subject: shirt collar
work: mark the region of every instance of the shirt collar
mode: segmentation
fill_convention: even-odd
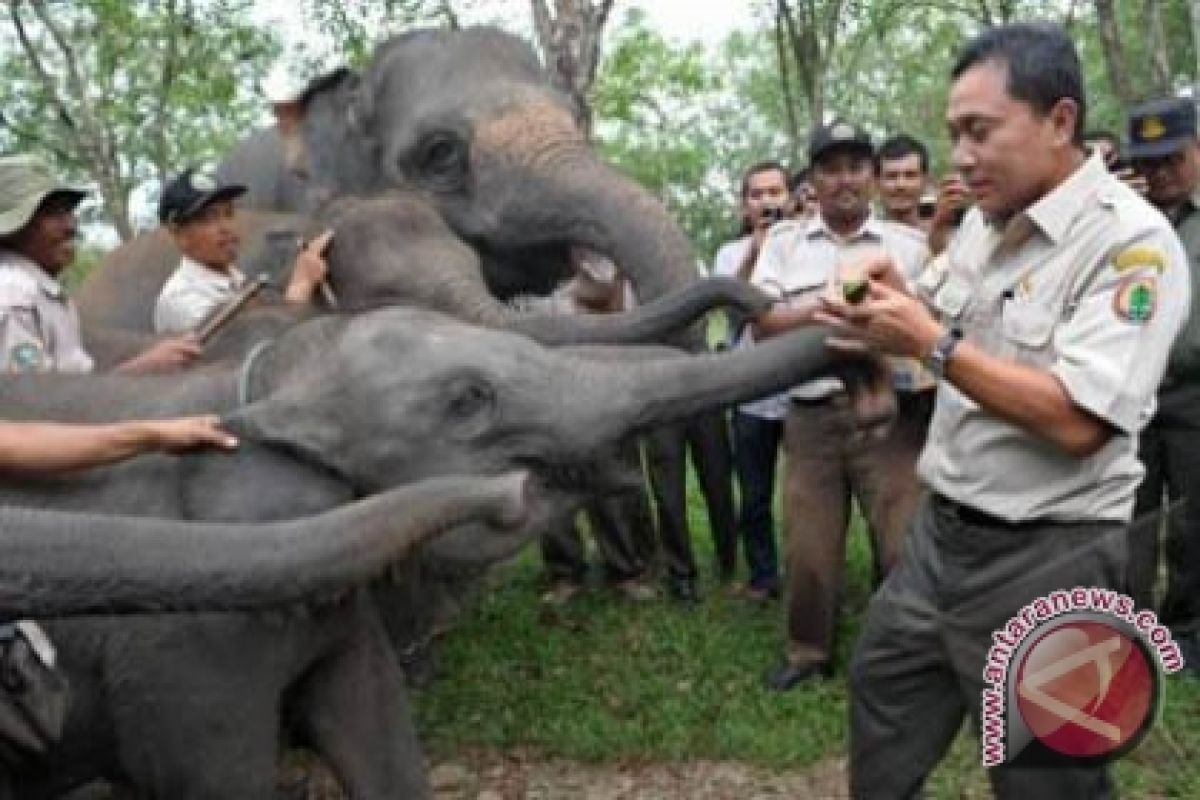
[[[1098,154],[1085,160],[1069,177],[1009,222],[1006,229],[1014,225],[1021,226],[1031,224],[1039,230],[1054,244],[1059,244],[1084,208],[1083,200],[1092,195],[1109,174]],[[1025,223],[1019,222],[1024,217]]]
[[[879,221],[873,214],[869,214],[863,224],[851,236],[843,236],[830,229],[819,212],[809,218],[804,231],[806,238],[827,238],[834,241],[852,241],[864,238],[878,240],[882,239],[882,235]]]
[[[0,260],[8,266],[15,267],[22,270],[35,280],[42,291],[49,296],[57,300],[62,300],[66,299],[66,294],[59,281],[48,273],[38,264],[24,255],[13,250],[0,250]]]
[[[236,265],[231,265],[227,273],[217,271],[191,258],[185,254],[181,258],[181,268],[197,276],[213,282],[223,282],[236,288],[244,281],[244,275]]]

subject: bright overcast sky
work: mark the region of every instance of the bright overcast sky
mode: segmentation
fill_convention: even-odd
[[[699,40],[708,43],[718,43],[733,30],[750,25],[753,12],[749,0],[617,0],[610,26],[618,22],[628,8],[639,8],[645,12],[650,26],[668,38],[683,41]],[[468,6],[462,16],[464,23],[503,21],[508,28],[531,30],[529,0],[480,0]],[[260,22],[283,25],[285,37],[302,35],[300,30],[301,20],[294,0],[262,0],[257,4],[256,15]]]

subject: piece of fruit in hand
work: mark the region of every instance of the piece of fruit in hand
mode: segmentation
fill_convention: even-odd
[[[842,284],[842,288],[843,296],[848,303],[853,304],[859,304],[866,298],[869,282],[866,277],[846,278]]]

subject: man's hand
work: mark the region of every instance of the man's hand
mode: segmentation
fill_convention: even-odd
[[[155,449],[171,453],[175,453],[203,447],[213,447],[227,450],[236,448],[238,444],[237,438],[219,427],[219,417],[212,415],[195,416],[171,419],[145,421],[137,424],[144,426],[149,445]]]
[[[889,254],[882,250],[873,250],[870,254],[856,261],[849,261],[838,268],[835,288],[867,280],[884,284],[900,292],[908,293],[908,286],[895,261]]]
[[[159,341],[142,353],[118,366],[116,372],[135,374],[176,371],[192,365],[203,354],[202,346],[190,335],[167,338]]]
[[[823,308],[816,316],[816,320],[834,327],[836,337],[830,345],[846,349],[856,349],[850,343],[862,343],[875,353],[922,359],[930,354],[943,333],[943,327],[930,313],[924,304],[917,299],[884,283],[872,280],[869,284],[866,298],[859,304],[849,304],[841,297],[828,295],[822,298]]]
[[[969,192],[965,184],[957,174],[952,174],[943,178],[940,182],[934,214],[930,225],[935,228],[944,227],[954,227],[957,223],[958,214],[966,209],[971,202]]]
[[[285,295],[287,302],[294,304],[308,304],[319,286],[326,280],[328,273],[328,266],[323,254],[334,236],[334,230],[328,229],[307,244],[297,256]]]

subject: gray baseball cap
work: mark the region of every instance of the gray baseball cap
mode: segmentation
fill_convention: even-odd
[[[0,156],[0,236],[9,236],[19,231],[27,225],[45,199],[54,194],[70,195],[76,205],[89,193],[85,189],[63,183],[54,178],[48,166],[39,158],[30,155]]]

